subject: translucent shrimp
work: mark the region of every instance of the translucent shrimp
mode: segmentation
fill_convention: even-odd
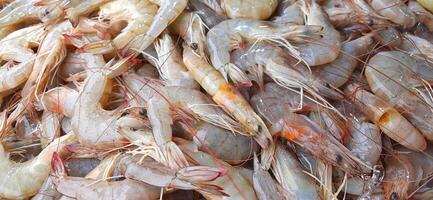
[[[304,23],[304,14],[301,9],[300,4],[301,6],[301,1],[297,1],[295,2],[289,6],[282,9],[281,13],[277,13],[277,14],[274,18],[273,16],[272,22],[279,24],[286,24],[299,25],[303,25]]]
[[[351,75],[357,66],[359,62],[357,57],[367,53],[373,43],[372,34],[369,34],[348,42],[342,45],[341,52],[337,58],[337,59],[330,63],[320,66],[314,67],[313,71],[315,75],[324,81],[336,87],[340,87],[349,80]]]
[[[66,56],[67,52],[64,39],[62,35],[65,32],[71,31],[72,27],[69,21],[65,21],[56,25],[51,29],[43,40],[38,50],[37,56],[33,66],[32,72],[29,77],[21,92],[21,96],[25,98],[30,97],[30,100],[37,96],[45,87],[49,76],[49,72],[59,65]]]
[[[306,174],[303,169],[296,156],[280,143],[278,143],[276,148],[275,159],[272,165],[272,170],[277,180],[283,187],[290,198],[288,199],[320,199],[318,189],[315,184],[313,179]]]
[[[415,13],[419,21],[420,22],[425,24],[430,31],[433,31],[433,14],[430,12],[424,9],[418,2],[414,1],[409,1],[408,5],[409,9]]]
[[[107,111],[102,108],[99,102],[103,95],[108,79],[106,73],[98,69],[97,71],[91,72],[86,79],[84,84],[79,94],[79,97],[74,106],[73,111],[73,115],[71,119],[72,127],[74,134],[76,134],[81,144],[86,146],[113,147],[124,145],[124,138],[116,130],[116,122],[121,114],[115,111]]]
[[[230,63],[230,51],[231,51],[242,46],[242,40],[246,39],[251,41],[255,41],[260,39],[273,40],[286,40],[284,39],[294,40],[309,36],[316,34],[321,30],[321,26],[307,26],[276,24],[271,22],[255,20],[241,19],[230,19],[222,22],[211,29],[209,31],[207,35],[207,45],[209,52],[212,65],[216,69],[221,73],[226,80],[235,76],[242,77],[247,76],[241,72],[234,64]],[[292,49],[294,56],[296,52]]]
[[[421,4],[424,8],[428,9],[429,11],[433,13],[433,5],[431,1],[427,0],[417,0],[417,2]]]
[[[193,12],[185,12],[187,11],[181,13],[177,19],[169,26],[169,30],[183,38],[183,39],[199,56],[206,57],[205,51],[206,47],[206,37],[204,33],[204,26],[203,22],[197,13]]]
[[[414,126],[428,139],[432,141],[433,137],[432,127],[433,125],[433,118],[431,114],[432,101],[429,95],[429,86],[428,81],[433,80],[433,71],[430,64],[425,61],[416,59],[408,54],[396,51],[389,52],[380,52],[371,58],[365,71],[366,78],[371,89],[378,97],[384,100],[394,107],[408,120],[413,124],[409,127]],[[400,132],[400,129],[391,129],[389,130]],[[411,132],[407,132],[403,134],[408,134]]]
[[[263,71],[277,83],[285,88],[294,87],[307,91],[313,96],[323,103],[327,104],[325,99],[321,95],[334,99],[342,98],[341,94],[333,89],[329,84],[324,82],[310,73],[305,65],[299,62],[287,52],[275,45],[263,41],[252,44],[245,45],[244,48],[236,50],[238,55],[232,57],[233,63],[239,67],[239,69],[251,69],[241,73],[248,74],[252,74],[258,77],[261,76],[260,71],[254,68],[263,67]],[[235,82],[242,82],[242,78],[237,76],[232,76],[232,80]]]
[[[362,173],[361,170],[362,162],[358,159],[344,146],[331,135],[327,130],[322,128],[305,116],[288,112],[277,121],[273,123],[271,129],[272,133],[278,134],[282,137],[297,144],[306,149],[315,157],[321,160],[326,164],[330,164],[350,174],[358,174]]]
[[[420,37],[407,33],[403,34],[403,39],[401,44],[398,48],[412,55],[416,55],[422,59],[426,59],[432,63],[433,63],[433,45],[432,41],[429,41]]]
[[[254,189],[257,195],[259,200],[264,200],[271,199],[269,200],[285,199],[289,199],[288,196],[287,192],[275,181],[267,170],[263,170],[260,166],[260,164],[256,155],[255,153],[254,158],[254,164],[253,183]]]
[[[202,122],[192,123],[195,133],[191,133],[191,131],[188,126],[188,125],[181,123],[179,129],[182,129],[183,135],[187,135],[183,137],[185,138],[192,139],[197,146],[199,150],[206,152],[208,150],[214,153],[216,157],[230,164],[235,165],[240,164],[251,158],[252,154],[258,151],[258,146],[256,142],[249,137],[238,134],[234,134],[230,131],[213,125],[208,123]]]
[[[217,104],[221,105],[240,122],[243,127],[247,130],[246,134],[253,136],[263,149],[261,161],[265,168],[269,168],[274,150],[273,140],[269,131],[262,120],[254,111],[248,103],[238,91],[231,85],[225,81],[221,74],[217,71],[203,58],[196,56],[188,46],[184,45],[183,60],[187,68],[195,79],[213,99]]]
[[[157,6],[146,0],[116,0],[105,4],[100,7],[99,18],[111,20],[113,25],[117,24],[120,22],[128,22],[127,26],[121,30],[121,32],[112,40],[102,40],[89,43],[82,47],[81,50],[85,52],[101,54],[111,53],[117,50],[124,48],[136,37],[147,32],[157,11]]]
[[[0,197],[11,199],[24,199],[35,195],[39,190],[45,180],[49,175],[52,155],[57,151],[61,151],[65,146],[76,142],[75,136],[70,134],[61,137],[55,140],[43,150],[38,156],[33,159],[23,163],[16,163],[10,160],[9,159],[2,144],[1,147],[1,154],[0,177],[2,177],[0,183]],[[32,179],[32,181],[27,181],[28,177]]]
[[[226,195],[221,188],[211,182],[212,181],[216,180],[223,175],[224,171],[222,169],[214,167],[198,166],[185,167],[179,170],[173,170],[158,163],[150,158],[146,158],[141,163],[137,157],[127,156],[121,159],[119,166],[121,173],[125,175],[125,177],[159,187],[171,187],[186,190],[192,190],[218,196]]]
[[[188,0],[149,0],[152,2],[159,5],[159,9],[152,22],[152,23],[147,31],[144,35],[140,35],[135,38],[129,46],[133,49],[138,49],[138,53],[144,50],[151,45],[158,36],[178,17],[183,11],[187,6]],[[125,49],[128,50],[129,48]]]
[[[307,0],[303,0],[301,6],[302,11],[304,12],[305,20],[305,25],[322,26],[323,30],[321,32],[321,39],[317,40],[308,41],[307,43],[296,45],[302,59],[310,66],[315,66],[329,63],[333,61],[337,58],[340,53],[341,45],[341,38],[340,34],[333,26],[329,21],[327,15],[315,1]]]
[[[370,4],[374,10],[375,10],[381,15],[385,17],[389,20],[406,28],[409,28],[414,26],[417,21],[416,18],[415,14],[409,9],[403,1],[399,0],[371,0]]]
[[[208,199],[226,200],[235,199],[243,199],[256,200],[257,198],[253,187],[253,183],[249,181],[249,178],[244,176],[244,173],[239,169],[241,168],[234,167],[208,154],[198,150],[194,149],[193,145],[186,144],[180,146],[182,150],[192,161],[201,165],[216,167],[225,171],[225,175],[220,177],[210,183],[222,189],[227,196],[219,196],[212,194],[200,192],[204,197]]]
[[[383,100],[358,86],[351,84],[346,89],[347,93],[351,98],[355,105],[366,115],[368,119],[372,121],[388,136],[392,139],[406,147],[413,150],[418,151],[423,151],[426,147],[426,141],[420,132],[408,121],[401,115],[389,104]]]
[[[63,116],[57,113],[53,113],[48,111],[44,111],[41,118],[41,129],[42,129],[40,137],[41,142],[41,146],[44,148],[49,145],[52,141],[60,136],[61,128],[61,124],[60,124],[63,117]]]
[[[176,47],[170,35],[166,34],[163,34],[162,38],[155,41],[154,45],[158,55],[158,67],[160,74],[161,79],[166,81],[168,86],[178,86],[197,89],[200,88],[198,84],[190,74],[183,64],[181,53],[179,48]]]
[[[235,19],[241,18],[250,19],[264,20],[268,18],[272,15],[276,8],[278,4],[278,0],[221,0],[221,6],[225,12],[230,18]]]

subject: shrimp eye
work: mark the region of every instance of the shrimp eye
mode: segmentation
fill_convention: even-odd
[[[143,108],[139,110],[139,114],[143,116],[146,115],[146,110]]]
[[[44,12],[44,16],[46,16],[50,14],[50,12],[47,8]]]
[[[337,163],[343,162],[342,161],[343,159],[341,155],[338,154],[336,157],[336,159]]]
[[[258,132],[262,132],[262,128],[263,129],[259,124],[257,128]]]
[[[197,50],[198,48],[198,44],[196,43],[191,43],[190,47],[191,47],[192,50]]]
[[[135,132],[135,131],[139,130],[133,127],[130,127],[130,130]]]
[[[123,117],[127,115],[128,113],[125,112],[121,114],[121,117]]]
[[[390,200],[398,200],[399,198],[397,193],[396,192],[392,192],[390,196]]]
[[[249,75],[251,73],[249,71],[245,71],[245,74]]]

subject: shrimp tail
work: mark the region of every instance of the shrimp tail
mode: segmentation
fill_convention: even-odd
[[[175,169],[183,168],[189,166],[189,165],[184,155],[177,145],[174,142],[170,141],[165,144],[164,145],[162,150],[166,157],[166,159],[168,162],[170,168]]]

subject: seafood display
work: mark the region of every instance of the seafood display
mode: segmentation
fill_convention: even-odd
[[[63,200],[67,199],[134,200],[176,199],[181,200],[368,200],[433,200],[433,1],[429,0],[0,0],[0,199]]]

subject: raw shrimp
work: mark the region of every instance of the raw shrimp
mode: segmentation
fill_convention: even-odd
[[[409,9],[403,1],[399,0],[371,0],[370,4],[374,10],[375,10],[381,15],[385,17],[389,20],[404,27],[405,28],[410,28],[414,26],[417,21],[416,18],[415,14]]]
[[[163,34],[162,38],[155,41],[154,45],[158,55],[158,67],[160,74],[161,79],[166,81],[168,86],[178,86],[196,89],[200,87],[185,67],[180,54],[180,49],[175,46],[171,37],[167,34]]]
[[[11,61],[7,63],[0,67],[0,77],[2,77],[0,81],[0,93],[2,92],[6,92],[19,86],[26,81],[28,77],[29,77],[32,70],[33,63],[34,57],[31,60],[23,62],[15,66],[13,66],[13,61]]]
[[[306,90],[313,96],[326,104],[326,100],[321,95],[334,99],[341,99],[342,95],[336,91],[331,86],[309,72],[307,68],[288,53],[279,47],[271,44],[265,41],[247,45],[243,48],[238,48],[232,57],[233,63],[238,66],[240,70],[244,70],[243,74],[252,74],[251,76],[261,77],[262,75],[260,69],[253,69],[256,68],[263,67],[263,72],[268,75],[277,83],[285,88],[292,87],[300,88],[302,90]],[[231,77],[234,82],[243,82],[242,78],[237,76],[233,76]]]
[[[309,199],[313,200],[316,199],[320,199],[318,189],[315,184],[313,179],[306,174],[303,169],[301,165],[295,155],[291,152],[280,142],[276,146],[275,159],[272,165],[272,171],[275,176],[277,180],[283,187],[290,198],[288,199]]]
[[[256,200],[257,198],[253,187],[253,183],[249,181],[249,179],[243,175],[240,168],[234,167],[206,153],[196,150],[193,145],[184,144],[179,146],[185,154],[193,161],[201,165],[216,167],[224,170],[225,175],[220,177],[210,183],[222,189],[227,196],[219,196],[212,194],[200,192],[204,196],[208,199],[225,200],[234,200],[241,199]]]
[[[208,194],[219,196],[225,195],[221,188],[211,182],[224,175],[224,170],[216,167],[196,166],[186,167],[179,170],[173,170],[158,163],[150,158],[146,158],[141,163],[137,157],[126,156],[121,159],[119,166],[120,171],[125,177],[159,187],[171,187],[186,190],[194,190]]]
[[[304,12],[305,20],[305,25],[322,26],[323,30],[321,32],[321,39],[309,41],[303,44],[297,45],[297,49],[300,53],[300,57],[310,66],[314,66],[321,65],[329,63],[333,61],[337,58],[340,53],[341,45],[341,38],[340,34],[332,25],[329,21],[326,13],[322,10],[318,4],[311,0],[303,0],[301,6],[302,11]]]
[[[302,96],[299,94],[290,90],[288,90],[276,84],[271,82],[266,84],[263,89],[263,90],[256,93],[250,98],[250,104],[256,111],[267,123],[271,123],[277,120],[287,111],[297,112],[301,113],[305,113],[317,110],[318,108],[317,104],[311,101],[307,95]]]
[[[221,6],[225,12],[230,18],[235,19],[241,18],[250,19],[264,20],[270,17],[276,8],[278,4],[279,0],[221,0]]]
[[[35,158],[23,163],[16,163],[10,160],[7,155],[3,146],[0,145],[2,157],[1,155],[0,175],[1,179],[0,186],[0,197],[11,199],[24,199],[33,196],[38,192],[46,178],[49,176],[51,159],[54,152],[61,151],[66,145],[75,143],[75,136],[70,134],[61,137],[55,140],[49,145]],[[28,180],[30,177],[31,181]]]
[[[160,188],[155,186],[150,185],[139,181],[128,179],[123,180],[119,181],[115,181],[109,182],[105,180],[100,181],[78,177],[64,177],[59,179],[57,185],[56,189],[62,194],[75,199],[80,200],[94,199],[95,200],[151,200],[158,199],[160,195]]]
[[[60,123],[63,117],[62,115],[57,113],[53,113],[49,111],[44,111],[42,115],[41,122],[41,133],[40,137],[42,149],[49,145],[52,141],[60,136],[61,129],[61,125]]]
[[[331,135],[327,130],[322,128],[307,117],[303,115],[288,112],[277,121],[272,123],[271,130],[273,134],[277,133],[282,137],[297,144],[306,149],[315,157],[322,160],[326,164],[330,164],[341,169],[350,174],[358,174],[362,173],[361,170],[362,162],[358,159],[344,146]]]
[[[219,13],[218,13],[206,5],[205,3],[201,2],[201,0],[189,0],[189,2],[188,6],[195,10],[195,11],[203,20],[209,29],[213,27],[219,23],[227,19],[228,19],[228,17]],[[180,15],[182,15],[184,13],[189,13],[185,11]],[[179,15],[178,19],[180,17]]]
[[[182,37],[185,42],[199,55],[203,57],[206,57],[205,51],[206,47],[206,37],[204,33],[204,25],[202,19],[194,12],[185,12],[187,11],[181,13],[178,18],[169,26],[169,30],[173,32]]]
[[[372,121],[388,136],[392,139],[406,147],[413,150],[418,151],[423,151],[426,147],[426,141],[419,131],[408,121],[401,115],[389,104],[383,100],[369,92],[365,91],[362,87],[352,84],[347,86],[347,93],[356,106],[366,115],[368,119]]]
[[[45,8],[43,7],[37,7],[32,5],[38,1],[39,0],[30,0],[32,1],[24,0],[18,0],[9,4],[4,8],[0,11],[0,27],[2,27],[10,25],[15,25],[23,22],[30,21],[38,21],[39,19],[39,14],[45,10]]]
[[[357,121],[356,119],[351,119],[350,134],[346,147],[352,152],[352,154],[362,160],[365,164],[369,166],[370,169],[366,168],[364,172],[369,172],[374,165],[376,165],[380,157],[382,150],[382,143],[381,136],[379,128],[375,125],[368,122]]]
[[[339,141],[344,144],[345,140],[349,135],[349,131],[347,127],[347,123],[344,120],[346,119],[339,118],[327,110],[325,109],[320,110],[320,108],[318,111],[310,112],[309,117],[310,119],[319,125],[324,129],[328,130],[332,135],[335,138]]]
[[[415,13],[418,19],[421,23],[425,24],[431,33],[433,30],[433,14],[423,8],[418,2],[414,1],[409,1],[408,8]]]
[[[108,147],[124,146],[124,139],[116,130],[116,122],[121,114],[115,110],[113,111],[107,111],[102,108],[99,102],[103,95],[108,79],[106,73],[100,70],[96,70],[96,71],[89,73],[81,90],[78,98],[73,109],[73,115],[71,119],[72,127],[74,134],[76,134],[81,144],[85,146]]]
[[[298,1],[294,3],[287,7],[275,16],[272,20],[272,22],[279,24],[298,25],[303,25],[304,23],[304,14],[301,9],[300,4],[302,2]]]
[[[431,1],[427,0],[417,0],[417,2],[421,4],[424,8],[428,9],[429,11],[433,13],[433,3]]]
[[[76,26],[77,25],[79,21],[79,17],[85,15],[89,14],[94,11],[96,10],[104,4],[111,1],[112,0],[83,0],[85,1],[81,1],[78,5],[76,5],[67,9],[66,10],[66,16],[71,22],[73,26]]]
[[[427,40],[408,33],[404,33],[406,34],[403,34],[403,39],[401,44],[398,48],[410,54],[411,55],[415,55],[419,57],[421,58],[419,59],[427,59],[429,62],[433,63],[433,45],[432,41]]]
[[[147,32],[153,20],[157,10],[157,6],[146,0],[116,0],[105,4],[100,7],[99,18],[105,19],[109,19],[113,25],[114,24],[124,21],[128,23],[126,27],[122,29],[120,33],[112,40],[104,40],[88,43],[80,49],[84,52],[103,54],[110,53],[116,50],[120,50],[125,47],[136,37]]]
[[[184,135],[188,134],[187,138],[193,139],[199,150],[205,151],[209,150],[214,153],[216,157],[230,164],[236,165],[246,161],[251,157],[253,153],[258,151],[258,146],[256,142],[249,137],[238,134],[234,134],[230,131],[213,125],[208,123],[202,122],[192,123],[195,133],[191,133],[187,124],[180,123],[181,128]],[[194,137],[189,136],[192,134]]]
[[[60,64],[62,60],[66,57],[67,51],[62,34],[65,32],[71,31],[72,27],[69,21],[65,21],[56,25],[51,29],[43,40],[38,50],[37,56],[33,66],[33,70],[28,79],[21,92],[21,96],[25,98],[30,97],[30,101],[31,100],[38,95],[41,91],[45,89],[46,83],[51,71]]]
[[[422,171],[421,166],[412,164],[407,156],[402,154],[395,154],[390,156],[385,157],[384,161],[385,169],[385,175],[383,183],[382,183],[386,200],[387,199],[407,199],[409,194],[415,189],[422,177]]]
[[[183,58],[186,67],[195,79],[213,99],[218,105],[221,105],[240,122],[243,127],[247,130],[246,134],[253,136],[263,149],[261,161],[265,168],[269,168],[274,150],[274,146],[271,134],[262,120],[254,111],[249,104],[237,90],[231,85],[225,81],[221,74],[217,71],[203,58],[196,56],[188,46],[184,45]]]
[[[408,54],[396,51],[389,52],[380,52],[370,59],[365,71],[366,78],[372,91],[380,98],[384,100],[394,107],[413,124],[409,127],[415,126],[428,140],[433,140],[433,116],[431,115],[432,101],[428,94],[430,86],[424,81],[433,81],[433,70],[430,63],[423,60],[416,59]],[[390,130],[401,132],[399,128]],[[402,134],[409,134],[411,131]],[[421,140],[416,143],[420,144]]]
[[[79,92],[73,89],[71,89],[67,87],[58,87],[50,90],[44,93],[41,97],[39,102],[41,107],[45,110],[50,112],[57,113],[61,114],[67,117],[72,117],[74,112],[74,106],[77,101],[79,97]]]
[[[320,66],[314,67],[313,71],[316,76],[321,78],[324,81],[336,87],[340,87],[349,80],[351,75],[357,66],[359,62],[358,56],[360,56],[368,52],[373,42],[372,34],[369,34],[348,42],[342,45],[341,52],[337,58],[331,63]]]
[[[159,5],[159,8],[149,28],[145,34],[137,36],[128,46],[126,50],[130,49],[132,44],[132,49],[138,49],[138,53],[144,50],[151,45],[158,36],[178,17],[183,11],[187,6],[188,0],[149,0],[152,2]],[[125,49],[124,52],[125,54]]]
[[[255,153],[254,156],[254,166],[253,181],[254,189],[256,193],[259,200],[265,200],[269,199],[273,200],[282,199],[289,199],[288,196],[287,192],[275,181],[267,170],[263,170],[260,166],[261,165],[258,160],[258,159]]]
[[[211,29],[209,31],[207,35],[207,45],[209,52],[212,65],[216,69],[221,73],[226,80],[233,77],[245,77],[246,75],[241,72],[234,64],[230,63],[230,51],[243,46],[243,39],[252,40],[266,39],[271,40],[279,40],[292,39],[294,40],[309,36],[316,34],[320,31],[321,26],[306,26],[277,24],[266,21],[243,19],[230,19],[222,22]],[[238,78],[234,80],[240,80]]]

